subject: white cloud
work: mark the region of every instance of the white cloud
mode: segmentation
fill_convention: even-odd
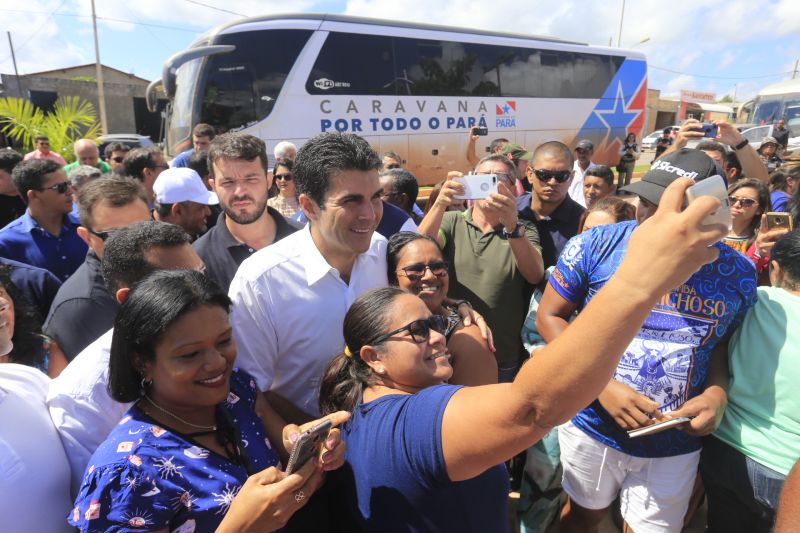
[[[729,50],[723,52],[718,63],[718,68],[723,69],[732,64],[737,58],[737,54],[736,54]]]
[[[662,93],[671,95],[680,93],[681,90],[685,89],[690,90],[696,86],[696,78],[689,75],[679,75],[671,79],[666,85],[662,92]]]

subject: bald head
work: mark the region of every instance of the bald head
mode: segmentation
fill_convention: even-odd
[[[567,161],[570,169],[574,166],[574,157],[572,152],[567,145],[558,141],[549,141],[538,146],[534,151],[532,160],[534,168],[539,168],[537,162],[539,162],[543,159],[563,159]]]
[[[74,152],[78,160],[80,165],[87,165],[98,168],[99,158],[99,151],[94,140],[90,139],[80,139],[74,143]]]

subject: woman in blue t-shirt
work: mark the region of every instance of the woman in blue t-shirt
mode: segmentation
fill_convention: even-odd
[[[444,384],[452,374],[445,338],[446,319],[431,312],[421,299],[395,286],[368,291],[353,302],[344,319],[345,352],[332,360],[322,379],[320,394],[321,412],[352,411],[352,418],[343,428],[343,440],[347,443],[346,464],[339,472],[347,489],[341,492],[361,531],[409,531],[508,532],[506,509],[508,478],[502,463],[532,445],[556,425],[564,422],[595,399],[608,383],[620,357],[660,297],[686,279],[702,265],[714,261],[719,251],[708,246],[722,237],[728,229],[720,224],[708,232],[702,218],[718,207],[718,202],[703,197],[681,212],[684,192],[692,180],[679,179],[664,191],[657,213],[633,232],[627,253],[613,276],[558,339],[538,350],[520,370],[513,383],[468,387]]]
[[[138,284],[126,298],[115,321],[109,366],[109,393],[118,402],[136,402],[92,456],[68,522],[82,531],[133,531],[190,533],[196,531],[272,531],[279,528],[304,504],[320,484],[323,471],[341,466],[343,453],[337,429],[331,430],[324,444],[325,460],[311,460],[289,477],[277,470],[281,459],[291,447],[290,435],[305,428],[283,425],[278,416],[270,410],[250,375],[233,367],[236,351],[228,316],[230,299],[201,273],[175,270],[156,272]],[[332,416],[335,425],[349,418],[345,412]]]

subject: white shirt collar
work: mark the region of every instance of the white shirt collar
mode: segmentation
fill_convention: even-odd
[[[333,272],[339,278],[340,274],[336,268],[331,266],[323,256],[314,242],[310,232],[310,221],[301,231],[302,235],[299,240],[300,248],[300,254],[305,269],[307,285],[311,286],[323,279],[329,272]],[[359,262],[362,256],[375,257],[377,253],[376,247],[371,244],[378,238],[380,238],[377,232],[373,232],[369,249],[357,257],[353,267]]]

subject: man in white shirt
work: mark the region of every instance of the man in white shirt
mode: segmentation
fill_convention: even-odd
[[[130,406],[114,401],[107,391],[109,357],[113,333],[113,328],[84,349],[50,385],[47,402],[52,420],[58,431],[70,464],[72,497],[76,495],[82,481],[85,469],[92,455]],[[146,220],[118,230],[106,240],[102,262],[103,275],[110,292],[114,295],[118,302],[122,302],[133,284],[154,271],[161,269],[182,269],[203,270],[203,263],[190,244],[188,235],[177,225]]]
[[[573,179],[568,190],[569,196],[583,207],[586,207],[583,188],[585,173],[596,165],[590,160],[593,153],[594,146],[591,141],[585,139],[578,142],[574,151],[575,155],[574,169]]]
[[[353,300],[369,289],[387,286],[386,239],[374,232],[383,215],[382,190],[378,177],[382,164],[381,159],[364,139],[352,134],[326,133],[311,139],[299,151],[293,168],[301,206],[310,223],[305,228],[256,253],[242,263],[230,287],[230,295],[233,302],[231,321],[237,345],[237,365],[254,375],[260,389],[267,392],[272,405],[288,422],[302,422],[318,415],[317,392],[323,372],[330,360],[344,349],[342,323],[345,314]]]

